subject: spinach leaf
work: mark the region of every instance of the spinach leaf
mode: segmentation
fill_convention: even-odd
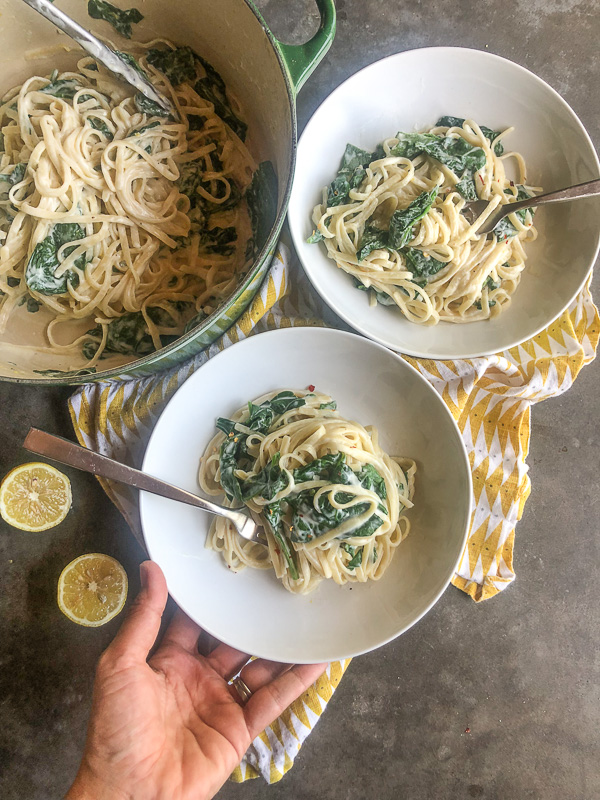
[[[519,233],[508,216],[501,219],[494,229],[493,232],[498,239],[511,238]],[[516,200],[523,200],[534,196],[530,195],[522,185],[517,186],[517,195]],[[527,209],[523,209],[514,213],[524,225],[526,221]],[[533,218],[534,213],[533,208],[529,210]],[[532,206],[536,204],[533,201]]]
[[[161,50],[157,48],[151,48],[147,54],[147,61],[166,76],[169,81],[175,86],[187,81],[193,81],[196,77],[196,65],[193,51],[189,47],[185,46],[170,50]]]
[[[221,446],[220,459],[221,483],[229,499],[236,499],[242,502],[242,490],[240,482],[234,474],[239,465],[238,461],[245,453],[245,443],[248,435],[236,430],[234,421],[223,418],[219,418],[216,423],[217,427],[225,433],[227,437]],[[257,432],[266,433],[275,417],[290,409],[305,405],[305,400],[295,396],[292,392],[284,391],[258,406],[249,402],[249,417],[242,423],[247,427]],[[278,468],[276,463],[274,467]]]
[[[461,177],[465,171],[469,170],[471,174],[486,164],[485,152],[480,148],[472,145],[460,137],[442,137],[431,134],[410,134],[398,132],[397,137],[399,141],[391,150],[392,155],[400,156],[411,159],[423,152],[439,161]]]
[[[467,201],[476,201],[478,197],[476,190],[475,182],[471,174],[467,170],[465,174],[455,186],[456,191]]]
[[[227,97],[225,84],[218,72],[203,59],[194,54],[197,59],[201,61],[207,73],[206,76],[197,80],[194,86],[194,90],[200,97],[213,104],[215,112],[236,134],[244,142],[247,131],[247,124],[238,117],[233,110]]]
[[[140,74],[147,77],[146,72],[142,68],[136,58],[131,54],[127,52],[122,51],[115,49],[114,51],[119,57]]]
[[[7,277],[7,283],[9,287],[13,287],[13,288],[20,285],[20,279],[12,276],[8,276],[10,277]]]
[[[406,209],[395,211],[390,220],[389,237],[389,243],[392,248],[398,250],[406,244],[412,237],[412,232],[415,224],[423,218],[429,211],[433,204],[438,193],[438,187],[436,186],[430,191],[421,193]]]
[[[436,274],[447,265],[443,262],[426,255],[423,251],[417,248],[405,247],[401,251],[405,259],[407,267],[412,271],[413,275],[419,278],[428,278]]]
[[[123,10],[118,8],[105,0],[89,0],[88,5],[88,13],[90,17],[106,21],[120,34],[126,38],[131,38],[132,34],[132,24],[138,23],[144,18],[138,9],[134,8]]]
[[[46,238],[36,246],[30,258],[25,271],[26,284],[30,290],[43,294],[63,294],[67,292],[69,283],[76,288],[79,283],[79,275],[70,268],[58,278],[54,275],[59,266],[58,251],[61,246],[69,242],[84,238],[86,234],[81,225],[74,223],[57,223]],[[86,262],[86,257],[85,253],[77,258],[74,265],[79,269],[84,269]],[[73,251],[74,247],[68,247],[64,252],[65,258]]]
[[[273,535],[277,542],[286,561],[291,578],[297,580],[299,576],[296,564],[294,558],[294,551],[290,546],[287,538],[284,532],[284,523],[282,523],[282,517],[281,500],[265,506],[265,518]]]
[[[366,176],[365,168],[373,159],[374,154],[361,149],[351,144],[347,144],[337,175],[328,188],[327,207],[342,205],[349,201],[349,193],[351,189],[358,188]]]
[[[235,499],[241,502],[242,498],[241,487],[239,479],[235,476],[234,472],[238,468],[237,459],[242,443],[246,438],[242,433],[231,430],[228,433],[220,448],[220,476],[221,484],[229,500]],[[223,430],[222,424],[223,419],[217,419],[217,427]]]
[[[202,242],[206,252],[224,255],[231,255],[235,249],[232,243],[237,240],[237,232],[235,227],[217,228],[208,229],[203,232]]]
[[[322,410],[328,409],[329,410],[337,410],[337,405],[336,401],[332,401],[328,403],[323,403],[319,405],[319,409]]]
[[[377,302],[382,305],[387,306],[397,305],[394,299],[388,294],[372,286],[368,287],[355,277],[353,277],[356,288],[362,291],[374,293]]]
[[[155,350],[154,344],[142,312],[129,312],[111,321],[107,328],[107,338],[104,352],[118,353],[128,355],[145,355]],[[176,320],[168,311],[160,306],[152,306],[147,309],[148,315],[154,324],[162,328],[173,329],[173,334],[161,333],[161,341],[164,346],[178,338],[180,334],[175,332]],[[93,357],[99,347],[102,336],[102,328],[98,326],[87,331],[88,335],[95,337],[94,340],[86,342],[82,349],[84,356],[89,359]],[[178,311],[189,305],[174,301],[173,305]]]
[[[325,237],[323,235],[319,230],[315,229],[311,235],[306,239],[307,243],[317,243],[324,240]]]
[[[153,121],[131,131],[128,136],[140,136],[148,130],[158,127],[162,124],[158,121]]]
[[[278,189],[277,178],[273,165],[269,160],[260,163],[252,178],[252,180],[245,193],[245,197],[251,222],[255,252],[257,252],[264,246],[275,223],[277,212]]]
[[[366,226],[360,241],[358,250],[356,254],[359,261],[364,260],[369,254],[375,250],[386,249],[391,249],[388,243],[389,239],[389,235],[387,231],[383,231],[375,226]]]
[[[288,478],[278,465],[281,454],[277,452],[261,472],[246,479],[241,485],[242,498],[244,502],[254,497],[259,496],[269,501],[273,499],[277,493],[288,487]]]
[[[27,298],[27,311],[31,313],[37,312],[41,306],[41,302],[38,301],[31,297]]]
[[[43,93],[55,96],[62,99],[73,99],[75,93],[81,89],[82,87],[80,83],[74,79],[66,79],[62,80],[55,80],[51,81],[45,86],[37,90]]]
[[[363,167],[367,165],[373,160],[372,153],[366,151],[349,143],[348,143],[342,158],[340,171],[352,172],[358,167]]]
[[[19,162],[15,167],[12,172],[8,176],[8,182],[13,186],[22,181],[26,173],[27,163],[23,162]]]
[[[307,542],[340,525],[347,520],[364,513],[369,506],[365,503],[358,503],[351,507],[338,509],[331,505],[326,495],[321,497],[318,511],[314,506],[315,489],[309,489],[290,495],[286,500],[293,511],[291,524],[292,528],[291,537],[292,541]],[[327,455],[293,471],[294,480],[296,485],[309,480],[325,480],[331,483],[353,485],[358,481],[366,488],[377,493],[381,498],[385,500],[385,486],[382,478],[372,466],[366,464],[359,473],[354,473],[345,462],[345,453]],[[382,520],[377,514],[373,514],[363,525],[340,537],[369,536],[381,526]],[[352,498],[352,493],[336,492],[337,502],[346,502]],[[380,507],[384,513],[386,508]]]
[[[103,134],[109,141],[113,139],[113,133],[104,121],[100,118],[90,116],[87,119],[91,127],[96,130]]]
[[[357,548],[353,546],[344,543],[340,546],[353,557],[351,559],[345,566],[349,569],[354,569],[362,564],[363,551],[362,547]]]
[[[140,92],[137,92],[134,97],[134,102],[139,112],[148,114],[149,116],[170,117],[169,112],[157,103],[150,99]]]
[[[447,115],[440,117],[436,123],[436,127],[462,127],[466,119]],[[490,142],[491,145],[501,133],[501,131],[494,131],[483,125],[479,126],[484,135]],[[495,155],[501,156],[504,152],[503,143],[498,141],[494,148]]]
[[[387,493],[384,479],[371,464],[365,464],[358,474],[358,479],[365,489],[372,491],[378,495],[382,499],[387,499]]]

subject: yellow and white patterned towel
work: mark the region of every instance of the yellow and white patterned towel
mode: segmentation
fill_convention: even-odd
[[[594,359],[600,333],[600,321],[587,285],[563,315],[545,331],[523,345],[490,357],[459,361],[435,361],[406,358],[428,379],[448,405],[462,433],[472,468],[475,501],[468,544],[452,583],[478,601],[488,598],[507,587],[515,578],[512,563],[515,528],[530,490],[526,461],[529,442],[531,404],[568,390],[582,366]],[[138,467],[154,424],[169,398],[183,381],[214,354],[251,334],[274,328],[304,325],[321,325],[332,316],[309,289],[306,279],[285,245],[281,243],[260,292],[238,323],[206,351],[186,363],[164,373],[123,383],[99,383],[82,386],[69,400],[74,429],[81,444]],[[300,747],[320,717],[350,661],[332,663],[323,677],[255,740],[231,778],[239,782],[261,775],[269,784],[278,781],[291,767]],[[124,515],[138,540],[142,542],[136,495],[122,486],[101,482],[107,493]]]

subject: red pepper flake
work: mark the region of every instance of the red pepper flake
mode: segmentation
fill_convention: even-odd
[[[471,731],[470,727],[466,727],[465,732],[466,734],[470,734],[471,732]]]
[[[312,384],[308,386],[308,390],[311,392],[313,392],[315,389],[315,385],[312,385]]]
[[[281,552],[279,548],[277,546],[275,549],[276,554],[279,555],[280,555]]]
[[[484,183],[484,181],[480,173],[479,176],[479,177],[482,183],[483,185]]]
[[[511,180],[510,182],[510,186],[513,187],[515,186],[513,185],[515,185],[513,181]]]

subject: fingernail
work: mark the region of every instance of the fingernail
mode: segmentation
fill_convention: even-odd
[[[148,585],[148,573],[147,562],[142,562],[139,569],[140,571],[140,578],[142,589],[146,589]]]

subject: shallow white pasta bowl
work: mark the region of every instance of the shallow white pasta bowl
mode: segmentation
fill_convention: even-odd
[[[228,415],[259,395],[281,388],[304,389],[312,384],[335,399],[342,416],[378,427],[382,447],[390,454],[412,457],[417,461],[414,508],[410,510],[411,532],[398,548],[388,569],[379,581],[341,586],[324,580],[311,595],[293,595],[284,589],[271,570],[246,569],[235,574],[227,568],[219,553],[204,548],[211,517],[199,510],[148,494],[141,494],[141,521],[149,554],[164,570],[171,595],[190,617],[213,636],[243,651],[269,659],[292,663],[307,663],[342,659],[371,650],[405,632],[435,604],[448,584],[464,549],[470,516],[471,494],[470,469],[459,431],[442,399],[419,373],[391,351],[354,334],[319,328],[296,328],[256,335],[224,351],[191,376],[173,397],[157,423],[146,452],[143,470],[197,493],[198,460],[214,434],[216,417]]]
[[[327,258],[324,246],[305,242],[313,229],[312,209],[321,199],[322,188],[334,178],[347,142],[369,150],[399,130],[410,132],[431,128],[442,114],[466,117],[499,131],[513,126],[515,130],[503,139],[506,149],[521,152],[527,164],[527,182],[548,191],[599,177],[600,165],[590,139],[574,112],[550,86],[526,69],[490,53],[467,49],[440,47],[403,52],[374,63],[349,78],[326,99],[307,124],[299,143],[296,172],[289,210],[289,222],[296,251],[315,289],[335,312],[358,331],[399,352],[429,358],[467,358],[499,352],[532,337],[558,317],[583,286],[593,266],[600,242],[600,198],[540,207],[534,219],[539,239],[526,245],[527,261],[520,283],[507,309],[495,319],[462,324],[443,322],[431,327],[410,323],[395,307],[369,306],[368,293],[356,290],[350,277]]]

